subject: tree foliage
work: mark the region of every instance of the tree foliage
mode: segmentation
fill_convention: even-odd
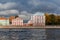
[[[60,16],[58,15],[51,14],[45,13],[46,18],[45,22],[46,20],[46,25],[60,25]]]

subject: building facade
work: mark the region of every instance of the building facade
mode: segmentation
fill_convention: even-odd
[[[33,21],[30,21],[34,23],[32,24],[35,26],[45,25],[45,16],[43,15],[33,15],[35,16],[31,16],[31,20]]]
[[[5,18],[0,18],[0,26],[5,26],[9,25],[9,19]]]
[[[19,17],[17,17],[17,18],[12,20],[12,25],[18,25],[23,26],[23,19]]]

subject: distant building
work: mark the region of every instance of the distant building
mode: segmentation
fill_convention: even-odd
[[[32,21],[34,26],[46,25],[45,24],[45,18],[44,14],[36,13],[38,14],[36,14],[32,16],[31,15],[31,19]]]
[[[2,17],[0,17],[0,26],[5,26],[9,25],[9,19]]]
[[[12,25],[18,25],[23,26],[23,19],[19,17],[15,18],[17,19],[12,19]]]

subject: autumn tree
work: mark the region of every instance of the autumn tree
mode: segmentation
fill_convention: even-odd
[[[51,23],[50,19],[51,19],[48,13],[45,13],[46,21],[45,19],[45,24],[48,25]]]
[[[46,18],[45,22],[46,20],[46,25],[56,25],[56,20],[57,22],[56,16],[53,14],[51,14],[45,13]]]
[[[60,25],[60,16],[57,16],[57,23],[56,21],[57,25]]]

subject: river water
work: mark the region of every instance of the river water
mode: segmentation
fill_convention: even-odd
[[[60,29],[0,29],[0,40],[60,40]]]

